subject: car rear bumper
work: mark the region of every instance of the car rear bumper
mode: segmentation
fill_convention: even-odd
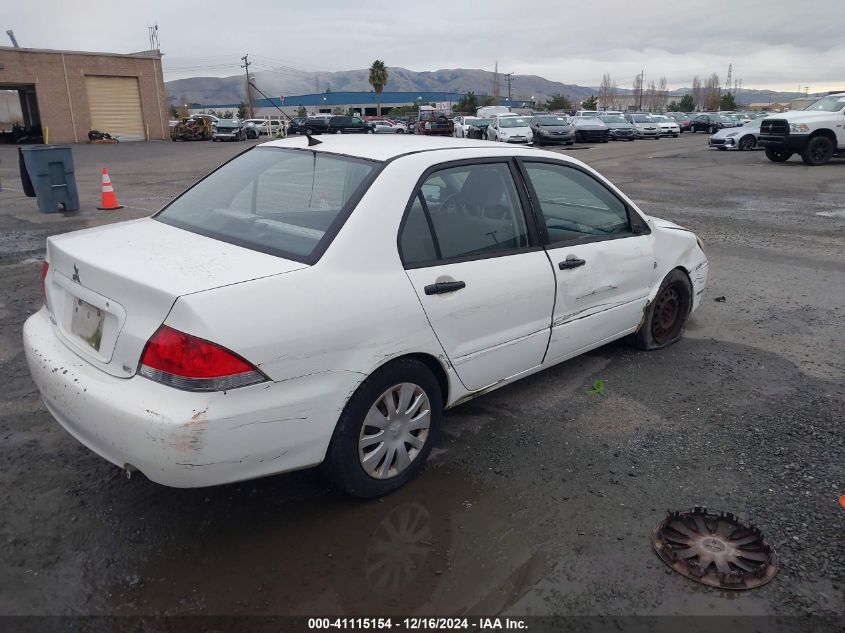
[[[199,487],[233,482],[307,467],[321,463],[347,395],[352,392],[363,377],[355,372],[331,371],[274,383],[265,383],[223,392],[201,393],[176,390],[137,375],[131,378],[112,377],[83,360],[61,342],[55,334],[45,307],[28,319],[24,326],[24,346],[29,370],[49,412],[74,437],[98,455],[122,468],[132,466],[157,483],[177,487]]]

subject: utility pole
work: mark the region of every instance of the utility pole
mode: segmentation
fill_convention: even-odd
[[[512,98],[511,86],[513,79],[513,72],[509,73],[505,73],[504,78],[507,83],[508,87],[508,106],[510,110],[511,104],[511,96]]]
[[[493,81],[493,85],[492,96],[494,101],[494,105],[499,105],[500,91],[499,77],[498,68],[498,63],[496,60]]]
[[[253,104],[252,95],[249,76],[249,67],[252,63],[248,61],[248,54],[246,54],[241,58],[244,63],[240,66],[245,69],[246,86],[246,92],[248,109],[250,118],[254,118]]]
[[[739,99],[739,95],[741,91],[742,87],[742,79],[741,77],[738,81],[738,85],[735,96],[735,101],[738,107],[740,103]]]

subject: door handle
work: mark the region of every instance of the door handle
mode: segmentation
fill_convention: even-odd
[[[452,281],[450,282],[441,282],[428,285],[424,287],[425,294],[428,295],[441,294],[453,292],[465,288],[466,285],[464,281]]]
[[[582,259],[571,256],[566,259],[558,264],[559,269],[563,270],[575,268],[585,265],[586,261]]]

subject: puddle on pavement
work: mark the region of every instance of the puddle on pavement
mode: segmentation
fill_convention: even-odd
[[[302,615],[409,614],[490,614],[500,612],[519,599],[546,571],[546,557],[534,549],[522,525],[526,513],[502,492],[479,486],[455,470],[430,468],[407,487],[381,500],[356,501],[329,494],[317,499],[287,503],[260,517],[248,509],[239,520],[230,504],[200,532],[185,531],[138,565],[134,586],[102,587],[109,600],[97,610],[118,614],[185,613]]]

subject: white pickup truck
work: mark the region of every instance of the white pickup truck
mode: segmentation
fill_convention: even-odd
[[[774,162],[783,162],[789,159],[793,154],[798,153],[805,164],[813,166],[826,164],[835,156],[845,157],[845,92],[828,94],[802,110],[786,112],[779,116],[770,116],[762,120],[758,144],[765,148],[767,158]]]

